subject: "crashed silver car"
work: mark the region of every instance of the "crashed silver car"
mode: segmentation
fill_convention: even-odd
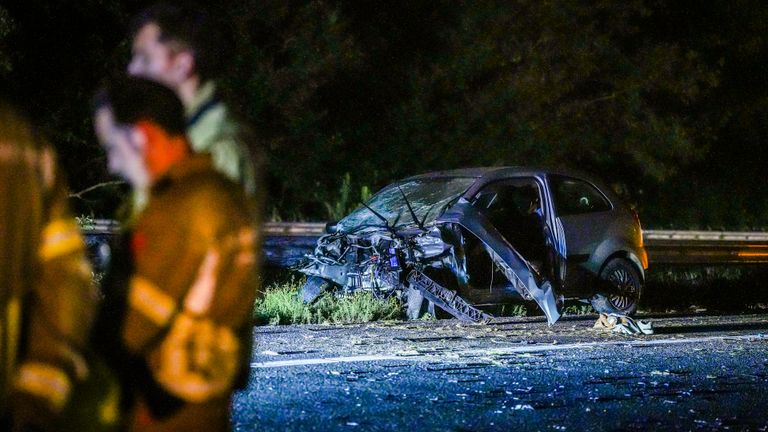
[[[648,262],[637,212],[621,204],[611,190],[592,178],[574,172],[515,167],[450,170],[413,176],[389,185],[336,224],[331,223],[298,270],[309,276],[301,294],[305,302],[311,302],[326,290],[340,295],[366,290],[380,297],[397,295],[406,303],[408,318],[416,318],[435,306],[462,320],[484,322],[492,318],[482,306],[532,300],[541,308],[550,325],[559,320],[565,299],[589,301],[597,312],[630,315],[635,312],[642,292]]]

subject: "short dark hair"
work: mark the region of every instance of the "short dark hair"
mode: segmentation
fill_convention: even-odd
[[[93,102],[94,111],[106,107],[111,108],[115,121],[121,124],[135,124],[143,120],[154,122],[170,135],[184,135],[186,130],[186,124],[183,105],[175,93],[170,89],[156,82],[141,78],[120,76],[106,81],[95,95]]]
[[[165,42],[172,41],[191,51],[195,61],[196,71],[203,80],[216,78],[222,74],[228,56],[226,51],[231,44],[225,31],[226,25],[209,12],[201,7],[184,6],[163,2],[147,8],[134,17],[131,26],[131,34],[133,38],[146,25],[152,23],[157,24],[160,29],[160,41]]]

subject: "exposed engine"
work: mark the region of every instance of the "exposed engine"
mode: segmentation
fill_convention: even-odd
[[[451,247],[442,241],[438,230],[434,228],[430,230],[418,230],[396,234],[387,230],[361,235],[338,233],[328,234],[320,238],[313,254],[307,256],[309,262],[300,269],[303,273],[329,279],[342,287],[343,294],[364,290],[372,291],[376,295],[387,295],[402,287],[408,269],[422,269],[426,267],[442,267],[441,257],[448,255]]]

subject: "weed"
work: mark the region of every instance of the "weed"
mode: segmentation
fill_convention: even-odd
[[[95,219],[90,215],[84,215],[76,217],[75,218],[76,222],[81,230],[86,230],[91,229],[94,227],[95,223]]]
[[[328,294],[319,300],[317,304],[312,306],[316,322],[337,323],[354,323],[398,319],[402,319],[403,315],[400,303],[393,297],[386,299],[379,299],[367,292],[361,292],[356,294],[337,297]]]
[[[304,304],[298,296],[299,289],[303,283],[303,280],[292,278],[290,280],[276,283],[266,289],[264,296],[256,301],[254,308],[254,318],[258,324],[267,324],[271,325],[286,324],[303,324],[311,322],[312,314],[308,306]]]
[[[402,307],[396,298],[379,299],[367,292],[363,292],[352,295],[336,297],[329,294],[325,295],[312,305],[304,305],[299,296],[299,292],[305,281],[304,278],[291,277],[290,279],[274,283],[266,288],[263,298],[256,301],[254,308],[254,317],[257,323],[271,325],[286,324],[332,323],[341,324],[367,322],[384,320],[403,319]]]
[[[527,316],[527,310],[525,306],[526,305],[518,304],[513,304],[508,312],[505,310],[506,313],[510,316],[523,317]]]
[[[578,316],[587,315],[595,313],[591,306],[583,304],[581,305],[575,305],[567,306],[564,310],[562,315],[574,315]]]
[[[339,191],[338,199],[331,204],[327,202],[324,203],[329,220],[337,221],[344,217],[358,206],[360,202],[366,202],[372,195],[370,188],[364,185],[360,188],[359,194],[355,195],[353,191],[351,176],[348,171],[344,176]]]
[[[99,288],[101,287],[101,282],[103,281],[105,274],[104,272],[96,272],[92,271],[91,274],[91,282],[94,287]]]

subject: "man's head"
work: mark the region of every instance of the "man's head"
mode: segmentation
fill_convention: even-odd
[[[223,29],[215,24],[210,16],[198,9],[193,9],[164,3],[147,8],[134,19],[132,27],[132,58],[128,66],[129,74],[155,80],[168,86],[178,93],[183,84],[194,80],[197,86],[205,80],[216,78],[220,73],[225,59],[221,52],[225,46]]]
[[[124,178],[135,188],[144,188],[150,185],[161,176],[175,163],[188,155],[189,149],[185,135],[185,124],[183,107],[177,96],[168,88],[158,83],[140,78],[116,78],[103,86],[94,99],[94,110],[96,134],[107,153],[109,172]]]

